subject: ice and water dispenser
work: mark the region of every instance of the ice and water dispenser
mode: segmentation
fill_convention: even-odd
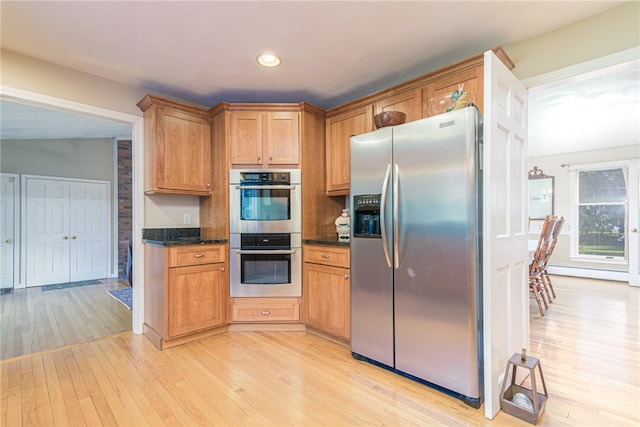
[[[353,221],[352,219],[353,235],[356,238],[381,238],[380,219],[380,206],[381,194],[368,194],[366,195],[355,195],[353,202]]]

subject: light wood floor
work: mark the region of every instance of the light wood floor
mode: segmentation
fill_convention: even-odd
[[[132,312],[108,294],[107,290],[128,286],[117,279],[102,279],[100,284],[80,287],[46,291],[42,292],[41,287],[17,289],[10,294],[0,296],[0,361],[11,358],[89,341],[131,330]]]
[[[449,396],[372,365],[354,360],[347,348],[305,332],[234,332],[211,337],[160,352],[143,336],[123,333],[113,337],[0,362],[0,426],[36,425],[120,425],[124,426],[163,425],[218,425],[431,426],[531,425],[501,412],[493,421],[484,419],[483,410],[476,410]],[[540,358],[550,394],[546,410],[538,426],[585,426],[640,425],[638,310],[639,289],[620,284],[606,284],[584,280],[555,278],[558,296],[545,317],[533,316],[531,320],[532,340],[531,354]],[[532,313],[538,309],[532,301]]]

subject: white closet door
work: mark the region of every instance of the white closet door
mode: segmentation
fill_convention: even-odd
[[[26,196],[26,286],[29,287],[47,284],[69,282],[69,183],[65,181],[27,178],[25,188]]]
[[[109,229],[109,219],[108,187],[107,183],[82,182],[71,182],[70,193],[70,281],[78,281],[105,278],[108,273]]]
[[[6,174],[2,174],[0,186],[0,284],[0,288],[12,288],[15,284],[15,269],[14,271],[15,259],[16,238],[15,223],[16,189],[16,177]]]
[[[513,353],[529,347],[528,262],[527,191],[527,90],[492,52],[487,51],[484,58],[484,168],[483,273],[484,277],[483,288],[485,416],[492,419],[500,409],[500,393],[507,361]]]

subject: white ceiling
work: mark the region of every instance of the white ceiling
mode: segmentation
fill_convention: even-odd
[[[322,108],[330,108],[491,48],[536,36],[619,5],[620,1],[416,1],[354,1],[346,2],[314,1],[135,1],[40,2],[3,0],[1,4],[1,43],[3,48],[111,79],[207,106],[221,102],[291,102],[306,101]],[[66,119],[81,120],[58,112],[48,123],[40,111],[28,109],[23,105],[10,105],[2,101],[2,138],[28,138],[27,130],[57,137],[73,129],[89,138],[86,128],[103,129],[104,121],[85,123],[68,123]],[[283,58],[282,66],[274,69],[261,68],[254,59],[262,50],[273,50]],[[129,129],[116,128],[100,130],[118,137]],[[63,130],[47,129],[47,123],[64,124]]]

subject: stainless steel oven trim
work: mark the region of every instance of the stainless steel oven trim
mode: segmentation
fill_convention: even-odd
[[[241,250],[241,233],[231,233],[229,241],[230,245],[230,249],[232,249],[232,254],[236,249]],[[301,249],[301,235],[298,231],[297,233],[290,233],[290,248],[293,249],[297,249],[297,250]]]
[[[296,185],[251,185],[253,186],[245,185],[247,186],[239,185],[235,185],[235,189],[287,189],[291,190],[296,188]]]
[[[239,249],[235,250],[236,255],[237,254],[277,254],[275,255],[282,254],[295,254],[296,250],[295,249],[289,250],[240,250]]]

